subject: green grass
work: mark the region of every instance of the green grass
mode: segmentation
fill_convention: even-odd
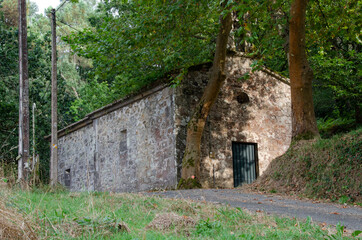
[[[305,140],[294,142],[286,153],[273,161],[267,170],[254,185],[260,190],[269,191],[275,190],[279,193],[286,193],[295,192],[311,198],[325,198],[342,204],[347,203],[362,204],[362,128],[347,133],[335,135],[331,138],[306,141]]]
[[[48,192],[43,190],[23,191],[2,189],[0,198],[5,204],[6,208],[20,211],[34,229],[40,239],[352,239],[352,237],[342,237],[343,229],[334,234],[330,234],[316,225],[312,224],[310,220],[300,221],[293,219],[273,217],[262,214],[252,215],[238,208],[178,200],[169,200],[156,197],[148,197],[138,194],[85,193],[74,193],[62,190],[63,191]],[[147,227],[158,214],[173,212],[185,219],[194,219],[194,225],[172,225],[162,230]],[[118,222],[123,222],[129,226],[130,232],[120,232],[117,227]]]

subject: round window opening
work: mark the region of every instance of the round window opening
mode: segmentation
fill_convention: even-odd
[[[237,99],[237,100],[240,104],[244,104],[250,102],[249,96],[245,93],[243,91],[242,93],[238,95],[236,99]]]

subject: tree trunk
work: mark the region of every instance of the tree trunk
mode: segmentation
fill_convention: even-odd
[[[188,124],[187,129],[186,147],[182,163],[181,179],[179,185],[182,188],[190,188],[199,186],[200,174],[201,144],[201,140],[206,120],[212,106],[217,98],[219,92],[226,78],[224,71],[225,67],[227,44],[232,25],[231,13],[230,12],[225,16],[220,16],[220,29],[217,37],[216,48],[211,75],[208,84],[205,89],[203,95],[194,112]]]
[[[313,71],[311,69],[307,60],[305,38],[305,27],[306,9],[308,0],[294,0],[291,6],[290,13],[291,18],[290,22],[289,37],[289,66],[291,91],[292,113],[292,139],[309,139],[319,135],[316,122],[313,103],[312,90]]]

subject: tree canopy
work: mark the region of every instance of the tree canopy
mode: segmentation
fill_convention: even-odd
[[[218,1],[174,1],[170,2],[156,1],[105,1],[89,19],[92,26],[81,32],[75,32],[64,38],[69,43],[75,53],[93,61],[92,79],[97,79],[89,86],[102,89],[107,98],[99,98],[109,102],[132,92],[174,69],[185,69],[189,66],[207,61],[211,61],[215,47],[218,11],[220,7]],[[314,91],[321,94],[315,95],[316,113],[319,118],[351,117],[358,109],[357,99],[361,97],[360,72],[361,24],[357,14],[360,10],[362,4],[356,0],[344,0],[337,3],[327,0],[312,0],[308,3],[306,26],[306,43],[308,58],[312,68],[315,72]],[[265,66],[287,77],[289,76],[288,64],[290,1],[259,1],[246,0],[231,2],[234,18],[232,33],[234,37],[236,50],[245,52],[255,58],[255,67]],[[72,107],[79,115],[103,104],[87,107],[80,101]],[[335,99],[329,106],[325,102],[325,97]],[[85,96],[95,91],[84,91]]]

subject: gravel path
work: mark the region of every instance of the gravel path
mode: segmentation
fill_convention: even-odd
[[[295,217],[299,219],[305,219],[309,216],[315,222],[325,223],[329,225],[335,225],[340,222],[343,225],[349,230],[362,230],[362,208],[355,206],[345,206],[336,204],[324,203],[319,203],[311,201],[285,198],[281,196],[244,193],[239,189],[197,189],[193,190],[187,190],[167,191],[143,193],[149,195],[157,195],[162,197],[171,198],[187,199],[191,200],[204,201],[220,204],[228,204],[233,207],[238,207],[246,209],[250,211],[262,211],[269,214],[273,214],[288,217]]]

